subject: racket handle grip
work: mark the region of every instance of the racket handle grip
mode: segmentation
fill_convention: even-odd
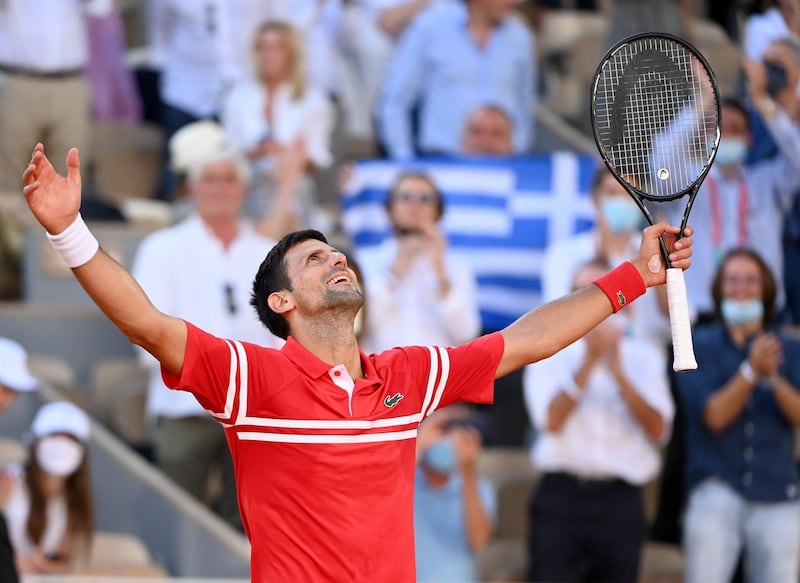
[[[693,370],[698,366],[694,354],[691,331],[691,326],[685,282],[683,270],[679,268],[668,268],[667,273],[667,295],[674,356],[673,371]]]

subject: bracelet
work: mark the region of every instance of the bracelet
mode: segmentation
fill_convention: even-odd
[[[75,220],[62,232],[57,235],[46,234],[54,249],[66,266],[70,268],[76,268],[88,262],[95,255],[99,248],[99,243],[83,221],[82,217],[79,213]]]
[[[623,263],[614,269],[594,281],[594,282],[605,294],[611,303],[613,312],[617,312],[629,303],[645,293],[646,289],[645,283],[640,274],[633,264],[629,261]]]
[[[748,383],[752,384],[757,383],[758,377],[747,359],[745,359],[740,365],[738,371],[742,376]]]

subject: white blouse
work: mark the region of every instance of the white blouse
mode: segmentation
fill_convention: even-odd
[[[321,169],[333,163],[330,147],[334,118],[333,106],[326,97],[316,89],[308,88],[303,96],[296,100],[292,99],[292,87],[288,84],[281,85],[274,96],[272,126],[265,116],[266,104],[266,89],[253,79],[235,84],[224,100],[221,115],[221,121],[233,145],[243,150],[252,148],[268,135],[281,145],[290,145],[297,137],[303,137],[310,160]]]
[[[24,474],[21,467],[13,466],[8,471],[14,481],[11,491],[5,505],[2,509],[7,522],[10,540],[15,552],[25,555],[29,554],[38,548],[44,555],[59,553],[62,541],[67,532],[68,520],[68,513],[66,500],[64,496],[53,497],[47,501],[46,514],[46,525],[40,545],[36,546],[27,534],[27,522],[30,511],[30,498],[25,481]]]

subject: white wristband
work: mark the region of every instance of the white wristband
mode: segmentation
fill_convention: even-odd
[[[55,250],[67,267],[76,268],[88,262],[95,255],[99,248],[99,244],[84,222],[79,213],[73,223],[57,236],[47,233],[47,237]]]
[[[747,359],[746,359],[740,364],[739,371],[742,376],[748,383],[753,384],[758,380],[757,374],[755,372]]]

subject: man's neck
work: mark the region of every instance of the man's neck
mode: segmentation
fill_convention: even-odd
[[[203,218],[203,222],[215,238],[219,240],[226,249],[230,246],[237,237],[239,233],[239,222],[236,220],[224,220],[210,221]]]
[[[728,164],[718,166],[720,175],[726,180],[731,180],[737,177],[740,173],[742,168],[740,164]]]
[[[331,319],[317,320],[313,326],[303,327],[293,327],[292,334],[294,339],[315,356],[324,362],[333,365],[343,364],[354,380],[364,376],[363,368],[360,357],[360,352],[353,328],[352,317],[347,322],[343,323]]]
[[[494,24],[483,10],[473,3],[468,3],[467,7],[468,15],[468,28],[473,39],[481,49],[488,43]]]

